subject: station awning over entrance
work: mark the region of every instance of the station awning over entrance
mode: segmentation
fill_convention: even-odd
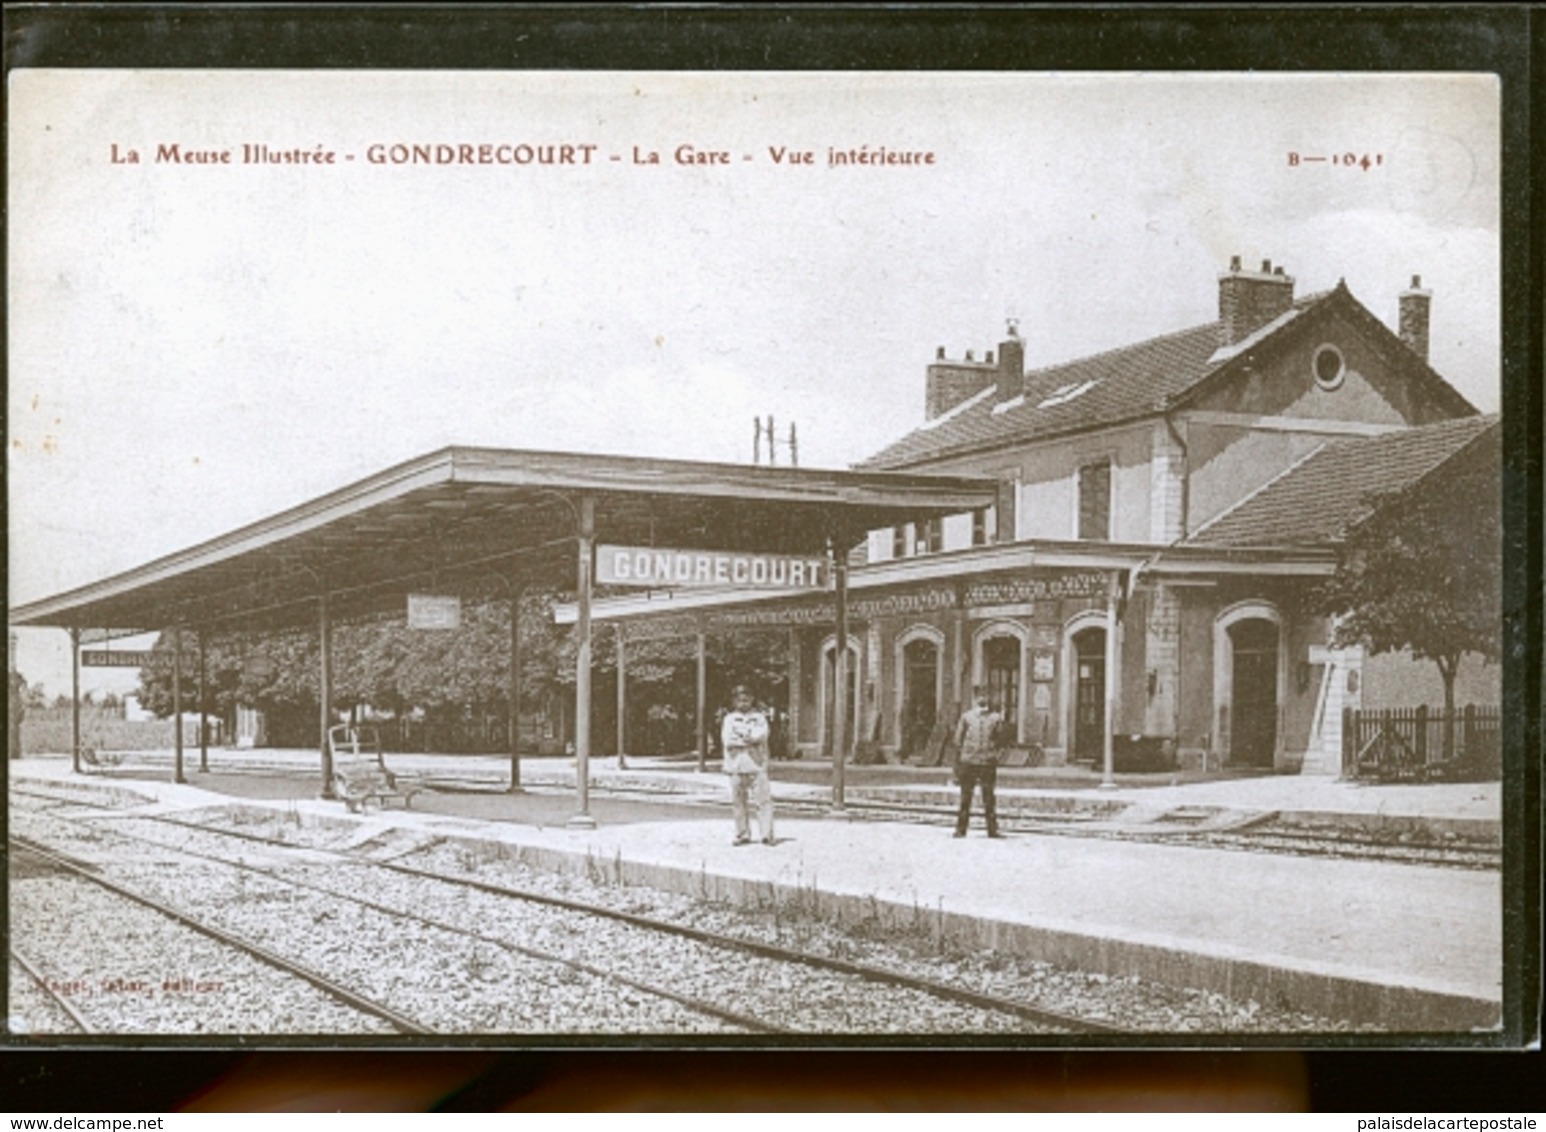
[[[971,478],[739,465],[584,454],[452,447],[402,464],[293,508],[131,570],[10,610],[12,626],[51,626],[80,630],[84,638],[167,628],[279,628],[313,622],[318,597],[327,594],[335,616],[398,608],[408,592],[452,590],[486,575],[521,576],[524,584],[565,588],[576,584],[575,544],[582,501],[593,510],[595,540],[631,545],[818,555],[831,546],[847,549],[870,529],[992,506],[993,482]]]

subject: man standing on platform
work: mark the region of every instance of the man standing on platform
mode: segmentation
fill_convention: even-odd
[[[766,716],[755,710],[750,690],[742,684],[733,690],[733,710],[725,715],[721,727],[723,766],[731,781],[736,846],[748,844],[750,840],[749,803],[756,804],[758,825],[764,844],[774,845],[772,796],[768,770],[769,754],[769,726]]]
[[[959,839],[966,836],[973,795],[980,783],[988,838],[998,838],[1002,836],[998,829],[995,798],[996,770],[1000,752],[998,742],[1003,716],[990,709],[987,689],[977,687],[974,691],[974,706],[963,714],[957,726],[956,737],[957,756],[955,775],[960,787],[960,800],[954,836]]]

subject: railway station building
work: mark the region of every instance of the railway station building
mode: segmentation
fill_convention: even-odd
[[[921,424],[860,464],[860,470],[977,476],[997,484],[994,504],[928,521],[873,529],[852,554],[845,695],[833,686],[837,641],[831,595],[645,590],[597,602],[593,617],[618,623],[628,638],[780,627],[789,632],[788,713],[793,743],[802,756],[830,753],[835,701],[853,713],[841,730],[858,738],[859,757],[931,763],[974,686],[984,686],[1014,726],[1018,743],[1010,765],[1098,763],[1110,728],[1120,764],[1336,774],[1343,707],[1408,706],[1439,694],[1433,662],[1329,647],[1330,620],[1316,608],[1315,589],[1335,568],[1338,541],[1380,492],[1432,490],[1459,461],[1500,463],[1499,421],[1479,414],[1427,361],[1431,296],[1417,276],[1394,300],[1398,323],[1391,329],[1343,285],[1297,297],[1293,278],[1269,261],[1250,271],[1236,257],[1219,276],[1217,317],[1183,330],[1030,372],[1015,325],[992,349],[950,358],[943,347],[923,368]],[[1499,672],[1468,657],[1461,695],[1496,704]]]
[[[1431,297],[1414,275],[1393,331],[1343,286],[1303,297],[1280,266],[1245,270],[1237,257],[1219,276],[1217,316],[1187,329],[1029,372],[1016,326],[980,357],[939,354],[924,366],[921,424],[849,471],[831,471],[457,447],[426,455],[208,542],[9,612],[11,624],[68,629],[74,648],[170,629],[176,674],[186,631],[201,661],[207,635],[313,627],[317,642],[318,729],[324,791],[331,790],[331,626],[403,607],[437,609],[493,579],[516,605],[528,588],[578,594],[558,618],[577,624],[572,742],[582,768],[590,753],[592,623],[615,624],[618,719],[623,722],[627,644],[659,635],[698,637],[696,725],[700,764],[710,741],[703,641],[710,634],[773,629],[787,634],[787,735],[796,754],[834,758],[834,795],[840,805],[844,757],[934,764],[973,687],[984,686],[1015,729],[1011,764],[1339,773],[1342,708],[1431,703],[1440,683],[1432,662],[1330,647],[1331,626],[1316,597],[1348,528],[1369,516],[1377,492],[1440,497],[1460,474],[1501,479],[1500,421],[1480,414],[1427,363]],[[1498,703],[1499,672],[1468,660],[1459,702]],[[509,703],[520,702],[520,618],[509,620]],[[520,725],[510,725],[511,789],[519,789]],[[78,769],[82,747],[77,696],[72,742]],[[577,819],[588,822],[583,771]],[[184,773],[178,733],[174,776]]]

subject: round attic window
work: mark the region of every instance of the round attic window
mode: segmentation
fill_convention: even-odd
[[[1327,343],[1317,348],[1312,361],[1312,371],[1316,382],[1321,388],[1329,391],[1337,389],[1343,382],[1346,370],[1345,360],[1338,346]]]

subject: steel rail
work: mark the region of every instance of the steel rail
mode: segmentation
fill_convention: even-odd
[[[1086,820],[1014,816],[1000,811],[1000,828],[1009,833],[1111,840],[1334,859],[1465,869],[1475,871],[1500,868],[1502,850],[1471,845],[1448,846],[1433,842],[1394,845],[1372,837],[1267,828],[1250,832],[1175,827],[1161,831],[1088,829]],[[868,821],[894,821],[923,826],[948,826],[954,819],[955,809],[940,804],[867,801],[850,798],[847,805],[852,817]],[[638,797],[673,805],[726,809],[730,803],[720,797],[593,783],[593,793]],[[781,813],[826,813],[829,803],[818,799],[784,799],[777,802]],[[85,806],[93,803],[11,786],[14,794]],[[426,790],[439,792],[439,784],[419,779]],[[220,831],[232,836],[243,836],[237,831]],[[234,768],[229,773],[248,773]]]
[[[186,927],[304,980],[361,1012],[382,1019],[403,1033],[426,1035],[434,1031],[384,1005],[359,994],[310,968],[287,959],[259,945],[216,927],[100,875],[85,862],[50,849],[13,832],[9,840],[14,847],[40,858],[73,875],[89,881],[104,889],[165,916]]]
[[[1133,1033],[1122,1027],[1080,1019],[1034,1007],[1020,1001],[968,990],[931,979],[876,966],[692,927],[577,900],[417,868],[391,861],[372,862],[376,867],[432,881],[454,884],[493,894],[626,923],[639,928],[674,935],[715,946],[856,977],[868,981],[919,991],[977,1008],[1014,1015],[1039,1024],[1100,1033]]]
[[[970,990],[927,977],[690,926],[587,902],[386,861],[365,860],[333,851],[307,849],[361,867],[372,867],[408,876],[628,924],[639,929],[689,939],[712,947],[743,952],[772,960],[827,971],[870,982],[912,990],[979,1009],[1008,1014],[1039,1025],[1099,1034],[1128,1034],[1138,1032],[1112,1023],[1098,1022],[1033,1006],[1021,1000]],[[290,884],[314,889],[399,916],[417,918],[415,914],[375,905],[353,893],[343,893],[242,862],[222,861],[228,865],[248,870]],[[246,832],[230,831],[162,816],[145,816],[143,820],[271,845],[296,848]],[[114,829],[116,835],[195,856],[194,852]],[[448,928],[503,946],[520,947],[452,925]],[[787,1027],[757,1021],[756,1028],[789,1033]],[[568,962],[563,956],[536,956]]]
[[[1250,832],[1179,827],[1161,830],[1089,828],[1090,819],[1041,818],[1010,814],[999,810],[999,828],[1013,833],[1140,842],[1365,861],[1474,869],[1499,868],[1501,850],[1471,846],[1451,847],[1432,842],[1392,845],[1372,837],[1274,829]],[[949,825],[955,818],[955,808],[941,804],[856,800],[851,797],[846,805],[855,819],[878,821],[890,820],[925,826]],[[728,800],[705,795],[679,795],[642,788],[593,784],[593,793],[640,796],[673,804],[729,808]],[[828,805],[821,799],[785,798],[776,802],[780,812],[826,814]],[[1337,852],[1342,847],[1370,850],[1366,852]],[[1468,862],[1445,858],[1470,857]]]
[[[585,961],[506,940],[415,912],[382,904],[351,892],[345,892],[244,862],[213,858],[120,830],[114,830],[113,835],[206,861],[216,860],[219,864],[265,877],[293,887],[309,890],[390,916],[446,931],[540,961],[567,967],[656,997],[675,1002],[692,1010],[755,1032],[793,1033],[782,1025],[735,1011],[653,984],[598,967]],[[121,889],[99,877],[93,876],[94,880],[193,925],[182,913]],[[355,866],[369,866],[377,863],[327,853]],[[145,816],[146,821],[159,821],[188,828],[191,824]],[[262,957],[289,966],[288,962],[253,948]],[[221,930],[204,924],[200,929],[219,938]],[[226,831],[193,825],[202,832],[222,835]],[[245,839],[260,840],[253,835],[239,834]],[[431,1033],[436,1031],[421,1028],[412,1032]],[[297,967],[296,973],[311,978]],[[250,944],[238,943],[242,947],[252,948]]]
[[[56,990],[42,974],[36,963],[29,959],[12,941],[8,945],[10,957],[29,977],[35,986],[57,1005],[84,1034],[91,1035],[99,1033],[69,1001],[63,994]]]

